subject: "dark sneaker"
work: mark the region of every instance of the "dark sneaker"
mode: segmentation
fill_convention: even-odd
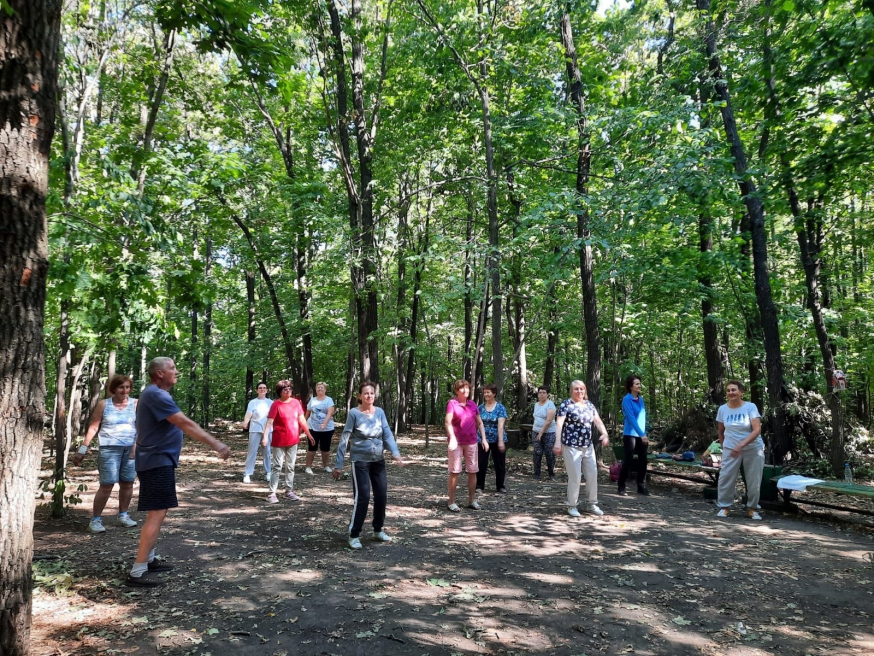
[[[148,563],[148,572],[166,572],[174,570],[174,566],[164,561],[153,560],[153,561]]]
[[[638,486],[638,490],[637,491],[639,495],[647,496],[651,496],[650,492],[646,487],[642,486]]]
[[[164,581],[157,579],[148,579],[143,576],[139,577],[135,577],[128,575],[124,582],[125,585],[129,587],[148,588],[156,588],[165,585]]]
[[[624,488],[619,488],[617,492],[618,495],[621,496],[628,496],[628,493],[626,489]]]

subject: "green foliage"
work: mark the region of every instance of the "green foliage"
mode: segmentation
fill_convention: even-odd
[[[75,113],[89,79],[100,82],[84,102],[80,152],[56,139],[49,196],[51,263],[46,336],[50,352],[56,352],[60,304],[67,301],[75,346],[94,345],[101,360],[115,347],[120,370],[142,380],[141,355],[172,354],[184,373],[175,391],[179,399],[201,399],[204,349],[209,348],[212,416],[242,417],[246,368],[275,379],[288,373],[283,342],[264,280],[256,279],[255,341],[249,344],[245,271],[258,271],[255,255],[234,218],[246,225],[272,281],[296,352],[311,338],[315,379],[325,380],[338,405],[344,405],[349,356],[357,350],[354,313],[350,313],[352,240],[347,183],[337,153],[335,85],[326,7],[306,3],[187,1],[124,6],[113,16],[67,14],[63,74],[69,139],[75,141]],[[549,329],[558,332],[556,396],[572,377],[584,377],[586,337],[581,318],[577,224],[581,211],[589,217],[605,356],[602,414],[614,420],[624,375],[640,374],[653,416],[666,421],[700,405],[708,387],[702,344],[701,300],[708,298],[727,354],[727,375],[747,379],[748,361],[762,355],[761,339],[745,335],[757,312],[737,181],[707,77],[700,18],[691,6],[648,1],[598,12],[596,3],[574,3],[571,18],[584,86],[587,138],[592,154],[591,177],[583,199],[576,193],[577,116],[568,105],[559,24],[563,3],[498,3],[497,15],[479,14],[474,2],[436,0],[425,3],[489,90],[499,179],[500,253],[506,306],[520,298],[526,313],[528,382],[543,383]],[[723,68],[754,175],[767,210],[773,296],[778,309],[788,383],[799,390],[822,393],[825,387],[784,180],[787,165],[801,199],[824,217],[822,272],[828,330],[850,383],[846,407],[869,423],[874,363],[874,298],[869,253],[874,241],[870,177],[874,16],[847,2],[819,3],[798,0],[768,5],[714,2]],[[392,415],[397,396],[397,359],[415,352],[412,416],[435,420],[474,345],[465,342],[464,307],[469,302],[474,329],[485,288],[488,233],[480,98],[446,43],[429,30],[417,4],[390,4],[371,3],[362,12],[365,97],[380,100],[373,150],[382,399]],[[170,29],[176,32],[176,48],[149,148],[144,146],[144,122],[155,99]],[[701,253],[698,229],[702,213],[713,219],[713,250]],[[409,336],[416,274],[421,279],[417,342]],[[212,305],[212,342],[204,343],[203,312]],[[65,183],[72,162],[77,161],[74,191],[68,199]],[[297,248],[306,250],[303,278],[297,273]],[[504,324],[504,353],[513,353],[513,341]],[[349,137],[357,158],[350,96]],[[385,77],[381,79],[383,35],[387,33]],[[771,67],[763,65],[765,42],[771,43]],[[302,284],[309,315],[300,316]],[[195,311],[200,325],[195,342],[191,326]],[[207,274],[206,238],[214,253]],[[491,353],[491,332],[487,329],[484,353]],[[350,62],[348,31],[342,42]],[[485,356],[486,380],[494,374]]]

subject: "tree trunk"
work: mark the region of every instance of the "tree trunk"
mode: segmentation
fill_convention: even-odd
[[[68,379],[68,370],[71,359],[71,345],[69,341],[69,320],[68,313],[70,301],[64,298],[60,305],[59,353],[58,358],[54,415],[54,448],[55,462],[53,476],[53,489],[51,509],[52,517],[56,518],[63,517],[65,510],[63,500],[65,489],[65,465],[67,418],[66,396]]]
[[[790,209],[794,219],[794,227],[799,246],[801,262],[805,273],[806,299],[823,362],[826,387],[826,402],[832,416],[832,437],[829,452],[833,473],[839,476],[843,470],[846,454],[845,447],[843,407],[835,385],[835,364],[836,345],[829,337],[822,308],[826,303],[821,291],[823,232],[822,216],[815,203],[810,204],[806,213],[802,211],[792,170],[788,155],[780,143],[779,159],[781,167],[781,180],[788,196]],[[766,18],[763,46],[763,59],[768,91],[766,112],[771,118],[779,115],[779,100],[777,96],[771,45],[770,16],[770,1],[766,5]]]
[[[345,67],[342,24],[336,0],[330,0],[327,4],[331,25],[332,37],[330,47],[333,55],[336,81],[338,154],[341,160],[347,190],[352,241],[351,277],[356,309],[358,357],[362,379],[373,380],[379,387],[378,328],[378,302],[376,272],[376,238],[373,211],[373,147],[377,131],[379,110],[378,95],[368,124],[368,112],[365,100],[365,58],[363,44],[362,10],[360,0],[352,0],[349,11],[352,28],[349,38],[351,49],[352,100],[354,111],[350,118],[348,109],[348,88]],[[353,124],[357,148],[358,180],[354,179],[351,152],[347,131],[350,119]],[[388,40],[388,30],[386,26],[382,52],[382,65],[378,82],[380,88],[385,77]]]
[[[547,332],[547,340],[546,357],[543,380],[542,384],[551,390],[557,389],[558,385],[558,381],[556,375],[555,360],[558,343],[557,322],[557,301],[553,293],[548,301],[550,305],[549,308],[549,322]]]
[[[210,363],[212,343],[211,331],[212,327],[212,314],[213,304],[210,298],[206,304],[204,315],[203,357],[201,419],[203,426],[207,427],[211,419],[210,394]],[[208,281],[210,273],[212,256],[212,243],[211,238],[207,236],[205,247],[205,263],[204,278]]]
[[[163,47],[164,51],[164,59],[160,74],[149,94],[149,105],[142,108],[141,113],[141,122],[143,130],[140,148],[133,160],[130,171],[131,176],[137,183],[139,197],[143,197],[146,175],[145,164],[148,157],[151,152],[153,135],[158,113],[169,79],[176,50],[176,30],[172,29],[165,34]]]
[[[244,234],[252,251],[261,276],[267,288],[283,340],[288,367],[288,371],[291,375],[296,387],[301,384],[302,375],[295,354],[294,349],[273,282],[264,262],[259,253],[257,245],[251,232],[237,213],[232,211],[230,216]],[[222,195],[218,195],[220,202],[226,207],[230,209],[228,204]]]
[[[512,308],[513,312],[513,321],[509,322],[513,335],[512,341],[514,352],[518,354],[516,359],[517,375],[517,386],[515,404],[517,422],[523,416],[526,411],[528,403],[528,390],[525,304],[522,291],[522,284],[521,257],[515,257],[510,267],[511,277],[509,284],[513,292]],[[518,236],[522,202],[515,193],[515,179],[512,168],[507,170],[506,175],[509,199],[514,211],[511,217],[514,241]]]
[[[784,403],[790,398],[784,382],[783,366],[780,348],[779,324],[770,286],[764,207],[748,167],[746,154],[741,141],[734,115],[727,83],[723,77],[719,58],[716,51],[716,32],[710,12],[710,0],[696,0],[698,9],[702,14],[705,21],[705,43],[709,72],[714,84],[714,91],[720,102],[720,106],[727,142],[734,160],[735,171],[738,177],[740,192],[750,218],[755,288],[764,337],[769,400],[774,417],[771,426],[773,437],[771,448],[774,463],[782,463],[784,456],[792,450],[792,435],[786,428]]]
[[[0,11],[0,72],[0,209],[0,294],[0,418],[0,468],[4,473],[0,480],[0,654],[7,656],[26,656],[30,650],[32,579],[33,526],[36,482],[39,472],[45,420],[45,395],[44,308],[48,262],[45,203],[48,190],[48,172],[56,109],[61,3],[56,0],[6,0],[7,11]]]
[[[465,239],[464,262],[464,295],[463,299],[464,309],[464,342],[462,375],[464,379],[470,381],[472,373],[472,355],[471,350],[473,339],[473,291],[475,284],[472,279],[473,273],[471,262],[471,251],[473,235],[474,203],[473,194],[468,194],[467,199],[468,206]]]
[[[698,281],[701,292],[701,306],[705,359],[707,367],[708,387],[707,399],[711,404],[722,405],[725,401],[724,380],[725,376],[724,367],[724,355],[721,348],[718,326],[711,316],[714,311],[712,299],[714,294],[712,282],[708,269],[710,265],[709,259],[713,248],[713,218],[706,209],[700,213],[698,222],[699,248],[701,255],[698,271]]]
[[[189,374],[190,386],[188,392],[188,415],[192,420],[197,421],[197,400],[196,390],[197,378],[197,353],[198,331],[198,312],[196,308],[191,311],[191,349],[189,367]]]
[[[256,310],[255,287],[255,273],[247,269],[245,275],[247,294],[248,321],[247,332],[247,352],[246,385],[245,399],[246,405],[255,395],[254,371],[252,367],[252,360],[254,356],[254,351],[256,336]]]
[[[577,237],[580,243],[580,269],[587,350],[587,364],[586,383],[589,399],[600,408],[601,390],[601,342],[598,321],[597,298],[594,280],[594,268],[588,208],[585,199],[587,195],[591,166],[591,147],[586,118],[581,71],[578,64],[569,11],[566,6],[561,18],[561,39],[565,52],[565,60],[571,103],[577,115],[578,154],[576,176],[576,190],[580,198],[577,216]]]

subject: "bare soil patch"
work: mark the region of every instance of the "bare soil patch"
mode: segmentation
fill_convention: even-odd
[[[352,500],[349,480],[336,482],[320,469],[315,476],[304,475],[301,455],[294,488],[304,499],[270,506],[260,464],[251,485],[241,483],[246,437],[239,432],[221,435],[232,445],[232,458],[224,463],[197,444],[187,441],[178,473],[180,508],[169,513],[157,552],[177,567],[155,591],[132,590],[121,584],[134,555],[139,532],[114,523],[115,497],[104,515],[107,533],[94,536],[85,531],[97,482],[94,457],[72,473],[90,489],[63,520],[51,520],[44,507],[37,511],[36,554],[58,558],[37,563],[40,587],[34,602],[33,654],[285,655],[290,654],[638,654],[645,655],[874,654],[874,530],[863,524],[767,513],[762,523],[739,516],[717,521],[714,507],[703,500],[699,488],[654,479],[652,497],[616,497],[614,484],[602,476],[600,496],[604,517],[569,518],[564,511],[564,474],[559,464],[559,484],[532,481],[530,452],[510,451],[507,496],[488,491],[481,499],[483,511],[446,512],[445,442],[433,441],[426,450],[421,431],[400,438],[401,451],[413,463],[405,468],[389,465],[389,505],[386,529],[396,540],[385,545],[369,541],[369,524],[365,526],[363,551],[352,552],[345,541]]]

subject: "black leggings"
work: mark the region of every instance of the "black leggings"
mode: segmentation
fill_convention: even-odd
[[[621,490],[625,488],[627,480],[633,466],[634,456],[638,455],[637,476],[637,486],[645,486],[645,481],[647,466],[647,445],[643,438],[625,435],[623,437],[624,458],[618,481],[618,488]]]
[[[489,444],[488,453],[484,450],[481,444],[478,445],[478,465],[479,469],[477,473],[477,487],[481,490],[485,490],[485,481],[487,473],[489,458],[493,459],[496,478],[496,489],[499,490],[504,487],[506,468],[506,450],[502,451],[499,450],[497,443]]]
[[[387,488],[386,465],[385,460],[371,462],[352,462],[352,473],[354,497],[352,517],[349,528],[349,534],[351,538],[359,537],[364,524],[372,491],[373,499],[373,532],[380,532],[383,528],[386,514],[387,498]]]

